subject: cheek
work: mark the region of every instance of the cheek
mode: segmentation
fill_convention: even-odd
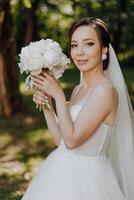
[[[75,50],[71,50],[70,54],[72,59],[74,60],[76,55],[76,51]]]
[[[90,50],[86,52],[88,53],[86,53],[89,58],[89,62],[88,63],[90,67],[94,67],[98,65],[101,61],[101,52],[100,48],[99,48],[95,46],[96,47],[94,47],[90,49],[88,49]]]
[[[101,52],[101,49],[96,45],[92,46],[94,47],[88,48],[86,49],[86,53],[93,56],[99,56]]]
[[[98,59],[100,62],[101,56],[101,49],[97,47],[98,48],[94,47],[92,50],[92,51],[89,52],[89,56],[97,61]]]

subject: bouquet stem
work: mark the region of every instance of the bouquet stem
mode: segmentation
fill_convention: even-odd
[[[36,104],[36,109],[39,109],[40,112],[44,110],[50,110],[51,108],[51,107],[47,101],[46,103],[42,104]]]

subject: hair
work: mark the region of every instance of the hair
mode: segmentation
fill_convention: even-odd
[[[90,18],[83,18],[74,22],[71,27],[69,33],[69,53],[70,55],[71,47],[71,40],[73,32],[79,27],[82,26],[91,26],[96,32],[98,36],[100,43],[101,47],[107,47],[108,49],[107,54],[106,52],[107,57],[104,61],[103,59],[103,70],[106,70],[108,68],[109,60],[109,48],[110,38],[109,33],[107,27],[107,26],[101,19],[92,17],[88,17]]]

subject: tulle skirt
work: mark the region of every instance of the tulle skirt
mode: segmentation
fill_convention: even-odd
[[[119,186],[115,173],[114,169],[111,163],[107,157],[103,156],[92,156],[80,155],[72,152],[68,152],[61,148],[58,148],[51,152],[41,165],[37,173],[32,180],[29,185],[22,199],[23,200],[126,200]]]

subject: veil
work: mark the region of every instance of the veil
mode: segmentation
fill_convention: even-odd
[[[108,151],[108,156],[112,163],[114,167],[120,187],[126,199],[127,200],[133,200],[134,196],[134,114],[127,87],[126,83],[121,70],[115,53],[110,43],[109,48],[109,64],[108,68],[104,72],[107,77],[111,82],[114,87],[117,91],[119,95],[119,101],[115,128],[111,137],[111,138]],[[80,82],[84,81],[83,80],[83,75],[81,70],[80,75]]]

